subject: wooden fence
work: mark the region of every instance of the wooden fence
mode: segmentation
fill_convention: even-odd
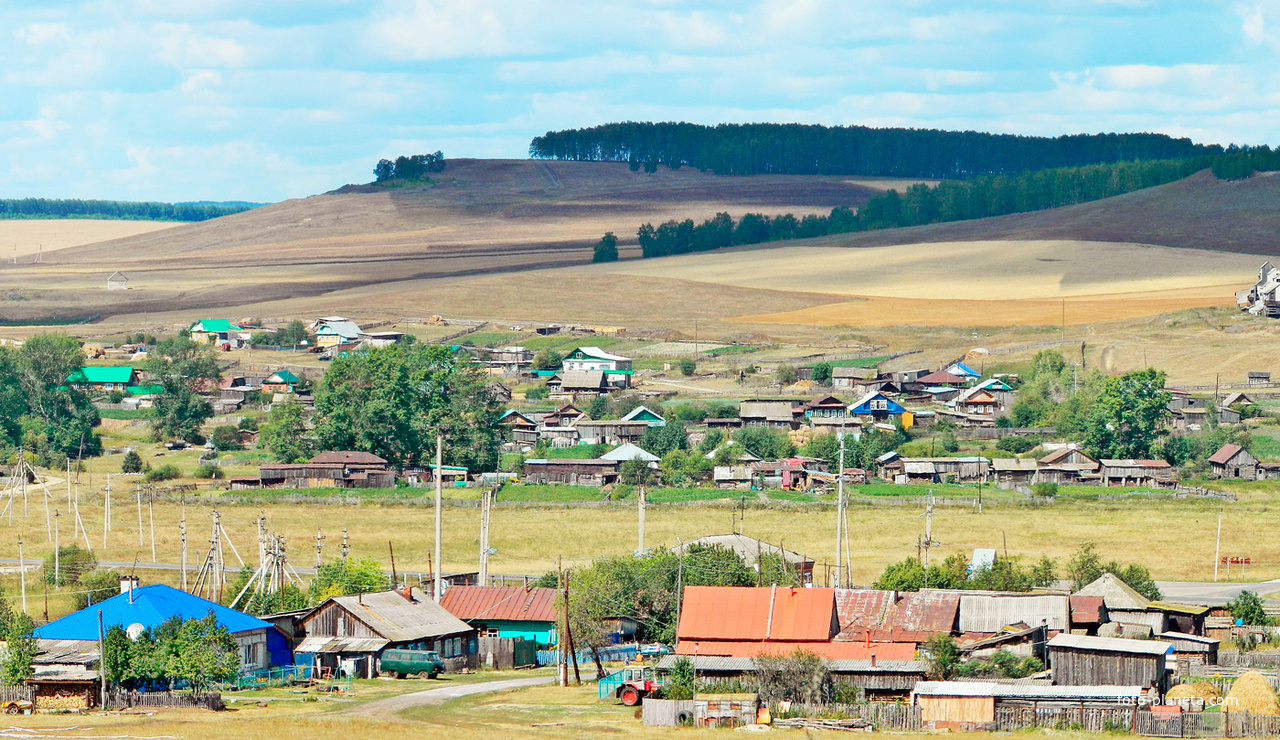
[[[1036,428],[969,427],[956,429],[956,437],[962,439],[971,439],[990,440],[1013,436],[1056,435],[1056,427]]]
[[[1220,650],[1218,660],[1218,665],[1228,667],[1261,668],[1280,668],[1280,652],[1270,651],[1263,651],[1243,652],[1232,650]]]
[[[6,703],[16,701],[27,701],[34,702],[36,692],[34,687],[26,685],[18,685],[14,686],[0,686],[0,702]]]
[[[537,667],[536,644],[532,641],[520,638],[480,637],[478,648],[481,663],[500,670],[508,670],[518,668]]]
[[[219,693],[191,693],[115,691],[107,691],[107,707],[113,709],[122,709],[136,707],[157,707],[202,708],[218,711],[223,709],[224,705]]]
[[[1133,708],[1087,708],[1077,707],[1034,708],[998,707],[995,713],[995,730],[1010,731],[1034,728],[1081,729],[1092,732],[1129,731],[1133,728]]]
[[[791,715],[826,716],[840,715],[867,721],[877,730],[900,731],[920,731],[923,727],[921,720],[919,707],[903,704],[875,702],[863,704],[841,704],[809,705],[793,703],[787,713]],[[771,703],[770,709],[774,716],[779,716],[780,707],[775,703]]]
[[[642,705],[642,724],[646,726],[675,727],[680,725],[682,717],[691,721],[694,713],[694,702],[690,700],[673,700],[645,699]]]

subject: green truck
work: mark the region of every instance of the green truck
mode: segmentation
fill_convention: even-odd
[[[379,673],[396,679],[414,676],[421,678],[435,678],[444,670],[444,666],[438,653],[434,651],[399,649],[391,649],[383,652],[379,665]]]

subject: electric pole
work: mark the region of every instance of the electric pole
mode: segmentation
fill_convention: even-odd
[[[435,478],[435,483],[434,546],[435,575],[434,584],[434,599],[437,603],[441,600],[443,593],[442,570],[442,547],[441,543],[442,527],[442,436],[437,432],[437,448]]]

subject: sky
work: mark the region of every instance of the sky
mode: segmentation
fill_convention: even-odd
[[[526,158],[530,138],[547,131],[624,120],[680,120],[706,124],[756,121],[963,129],[1035,135],[1154,130],[1207,143],[1280,144],[1280,0],[1180,2],[1176,0],[940,0],[708,0],[700,3],[671,0],[174,0],[3,0],[0,4],[0,197],[65,197],[171,201],[210,200],[279,201],[369,180],[378,158],[442,150],[447,157]]]

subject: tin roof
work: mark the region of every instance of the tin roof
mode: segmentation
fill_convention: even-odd
[[[836,602],[841,630],[835,639],[841,641],[922,642],[935,633],[951,633],[956,623],[960,600],[959,593],[940,590],[931,590],[919,592],[900,592],[865,589],[836,589]]]
[[[894,660],[909,661],[915,658],[916,642],[883,642],[867,643],[856,641],[812,643],[737,641],[713,640],[708,641],[692,640],[680,640],[675,653],[683,655],[697,655],[751,658],[760,655],[786,656],[798,649],[814,653],[829,660],[871,660],[873,655],[877,660]]]
[[[1105,573],[1097,579],[1079,590],[1076,596],[1102,596],[1107,609],[1137,609],[1144,610],[1152,602],[1112,573]]]
[[[684,591],[682,608],[677,633],[677,639],[712,640],[798,641],[829,642],[835,630],[834,589],[785,587],[747,588],[704,586],[687,586]]]
[[[334,597],[318,606],[303,618],[304,622],[330,602],[336,603],[347,612],[364,623],[381,637],[391,642],[405,642],[470,632],[472,628],[448,612],[429,598],[420,589],[412,588],[410,592],[412,603],[397,590]]]
[[[1070,649],[1152,655],[1162,655],[1172,651],[1172,645],[1158,641],[1095,637],[1064,633],[1054,636],[1048,643],[1050,648]]]
[[[871,660],[834,659],[826,661],[826,667],[833,673],[902,673],[923,675],[926,670],[926,665],[923,661],[876,660],[874,666]],[[656,666],[660,670],[669,670],[674,667],[676,661],[682,658],[689,660],[698,671],[722,672],[747,672],[756,670],[755,660],[750,657],[705,656],[697,655],[674,655],[670,654],[663,657]]]
[[[336,653],[343,652],[354,653],[375,652],[390,644],[388,640],[377,638],[343,637],[333,637],[318,636],[304,638],[294,649],[294,653]]]
[[[1031,626],[1045,624],[1050,630],[1066,630],[1070,628],[1070,609],[1068,594],[1035,594],[967,591],[960,598],[959,629],[964,632],[996,632],[1009,625],[1021,623]]]
[[[613,361],[631,361],[631,358],[629,358],[609,353],[596,346],[581,346],[572,351],[567,359],[572,358],[575,353],[580,353],[584,356],[589,358]]]
[[[1018,698],[1051,700],[1056,699],[1082,700],[1087,699],[1135,699],[1142,695],[1143,687],[1133,686],[1064,686],[1037,684],[1012,684],[984,681],[923,681],[916,684],[914,692],[915,696],[982,697]]]
[[[967,382],[965,378],[941,370],[916,378],[914,382],[928,385],[941,384],[952,384],[961,385]]]
[[[132,596],[122,593],[37,628],[32,635],[39,639],[64,640],[98,640],[98,612],[102,611],[102,623],[105,629],[115,626],[125,627],[137,623],[149,628],[155,628],[171,617],[178,617],[184,620],[203,618],[212,611],[218,624],[226,628],[232,634],[271,627],[268,622],[163,584],[135,587]]]
[[[371,465],[385,465],[387,460],[371,453],[358,451],[330,451],[320,453],[310,459],[309,463],[316,464]]]
[[[1113,468],[1169,468],[1172,466],[1167,461],[1161,460],[1137,459],[1100,459],[1102,465]]]
[[[467,586],[458,585],[447,588],[440,603],[448,612],[462,620],[494,620],[554,622],[557,618],[556,601],[557,589],[542,588]]]
[[[1223,445],[1220,449],[1209,458],[1209,463],[1226,464],[1229,460],[1244,449],[1237,445],[1228,443]]]
[[[644,462],[659,462],[661,458],[648,452],[637,445],[633,443],[628,442],[602,455],[599,459],[619,462],[639,459]]]
[[[1070,600],[1072,624],[1099,623],[1103,622],[1104,608],[1104,598],[1100,596],[1071,595]]]
[[[72,383],[102,383],[125,384],[131,383],[135,373],[134,368],[127,366],[85,366],[69,375],[68,381]]]

